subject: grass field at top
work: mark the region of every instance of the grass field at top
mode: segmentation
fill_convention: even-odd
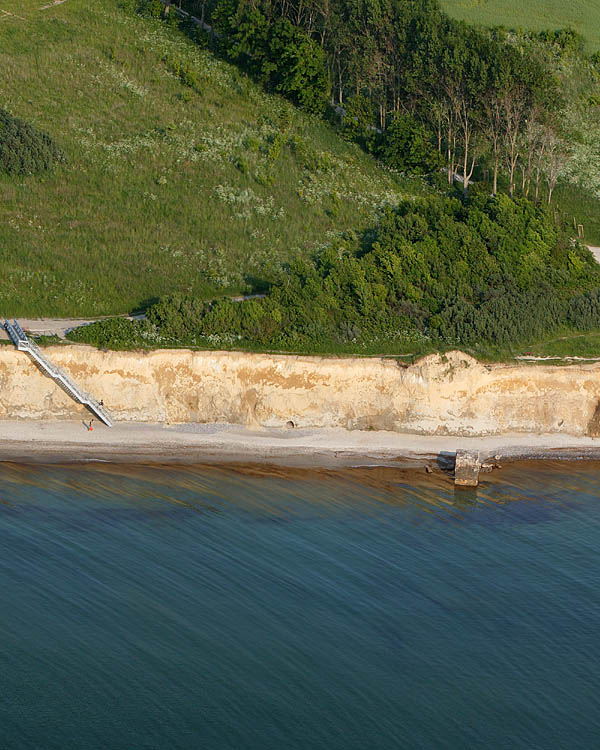
[[[451,15],[459,19],[488,26],[503,26],[510,28],[536,31],[572,27],[586,39],[588,51],[592,52],[600,49],[600,0],[440,0],[442,7]]]
[[[0,174],[0,315],[93,315],[128,311],[157,296],[177,291],[206,295],[216,292],[244,291],[297,249],[307,252],[327,242],[332,233],[369,225],[379,206],[424,189],[421,181],[402,181],[351,144],[341,141],[325,123],[302,113],[280,98],[270,96],[236,69],[163,24],[125,13],[116,0],[71,0],[41,11],[42,0],[0,0],[0,106],[51,134],[66,154],[67,162],[44,176],[17,177]],[[186,69],[188,83],[183,83],[180,70]]]

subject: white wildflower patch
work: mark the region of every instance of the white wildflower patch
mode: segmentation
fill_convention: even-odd
[[[13,215],[8,217],[7,224],[10,228],[16,231],[25,230],[40,232],[44,232],[44,228],[41,223],[41,219],[35,214],[29,217],[26,216],[20,211]]]
[[[320,176],[308,175],[300,181],[297,192],[299,197],[309,205],[325,205],[334,195],[337,202],[349,202],[370,212],[376,212],[384,207],[397,205],[404,197],[402,193],[388,188],[383,188],[373,184],[370,180],[366,180],[360,175],[354,175],[354,181],[349,184],[344,178],[335,183],[330,179],[326,179]],[[332,187],[336,188],[332,192]]]
[[[272,219],[279,219],[283,217],[285,212],[282,207],[276,209],[273,196],[269,196],[264,200],[250,188],[240,189],[229,186],[221,185],[217,185],[215,189],[216,197],[222,202],[234,207],[234,214],[237,218],[248,219],[255,215],[268,217]]]
[[[127,77],[122,69],[103,61],[100,64],[102,70],[116,83],[118,87],[124,89],[137,96],[143,98],[148,95],[148,90],[143,86]]]
[[[160,140],[156,131],[133,135],[111,142],[105,142],[98,139],[92,128],[80,129],[80,137],[79,142],[91,155],[93,160],[94,151],[102,153],[102,159],[108,155],[117,158],[127,156],[134,154],[141,150],[158,151],[160,147]]]

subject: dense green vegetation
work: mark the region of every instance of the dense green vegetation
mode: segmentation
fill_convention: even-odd
[[[341,140],[325,122],[301,111],[280,96],[268,94],[234,66],[223,61],[168,25],[121,9],[119,0],[73,0],[42,11],[36,0],[3,0],[2,8],[15,14],[0,23],[0,106],[49,135],[67,156],[65,162],[40,175],[0,175],[0,314],[22,316],[89,316],[126,312],[159,297],[177,292],[205,296],[249,291],[275,277],[282,263],[297,251],[308,254],[350,226],[370,226],[380,207],[429,190],[420,179],[408,180],[380,166],[357,146]]]
[[[462,20],[490,27],[501,26],[511,29],[522,29],[535,31],[550,30],[569,27],[574,29],[586,39],[588,50],[593,51],[600,49],[600,4],[595,0],[521,0],[440,0],[441,7],[451,15]]]
[[[168,297],[149,308],[147,321],[112,320],[77,329],[70,338],[113,348],[162,344],[262,346],[266,348],[291,351],[346,350],[350,345],[359,351],[383,350],[400,352],[423,345],[489,347],[491,342],[500,350],[541,338],[562,328],[588,330],[600,326],[600,269],[587,248],[558,235],[549,212],[523,199],[475,195],[469,201],[429,199],[401,203],[397,208],[387,210],[373,230],[361,236],[349,235],[317,253],[310,261],[298,256],[263,300],[202,302],[186,296]]]
[[[266,87],[289,98],[297,105],[310,112],[321,113],[326,105],[329,85],[323,49],[305,32],[284,16],[272,21],[255,7],[249,6],[240,15],[237,0],[221,0],[214,9],[211,20],[218,32],[217,47],[223,50],[229,59],[242,65]]]
[[[331,87],[331,117],[345,137],[356,142],[390,166],[415,174],[432,173],[444,162],[449,186],[458,178],[466,192],[473,179],[488,181],[492,192],[502,189],[550,202],[557,186],[572,185],[582,197],[576,219],[590,240],[600,242],[595,217],[600,207],[600,136],[598,109],[600,102],[600,56],[586,57],[584,38],[569,28],[538,32],[479,29],[448,17],[434,0],[371,0],[359,3],[348,0],[303,0],[296,2],[273,0],[183,0],[185,7],[213,24],[217,37],[194,28],[192,36],[220,51],[269,87],[277,89],[270,79],[289,76],[291,58],[314,112],[324,100],[321,90],[326,66]],[[295,29],[294,43],[287,46],[288,54],[271,55],[269,40],[278,28]],[[157,0],[139,0],[142,6],[164,15]],[[313,78],[305,75],[311,61]],[[172,23],[173,10],[165,15]],[[431,158],[435,146],[438,158]],[[314,73],[323,66],[322,75]]]
[[[100,314],[147,306],[146,321],[110,320],[78,330],[72,338],[114,348],[184,345],[278,349],[287,351],[402,352],[461,346],[477,352],[505,352],[535,341],[600,327],[599,273],[589,251],[570,238],[584,223],[586,240],[600,241],[600,227],[586,216],[600,213],[600,130],[596,121],[600,102],[600,61],[585,56],[581,37],[569,30],[539,34],[481,30],[449,19],[434,0],[306,1],[221,0],[181,3],[212,25],[216,34],[181,19],[158,0],[71,0],[46,12],[26,2],[26,28],[11,17],[1,28],[0,61],[8,72],[0,87],[5,107],[50,134],[67,156],[64,164],[42,176],[0,176],[5,202],[0,208],[1,310],[11,314]],[[266,290],[264,298],[233,302],[226,293]]]
[[[7,111],[0,109],[0,171],[9,174],[21,174],[32,175],[47,170],[63,159],[62,153],[48,134],[39,131],[24,121],[14,117]]]

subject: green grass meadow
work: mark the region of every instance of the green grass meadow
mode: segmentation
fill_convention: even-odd
[[[504,26],[508,28],[537,31],[571,27],[577,31],[586,39],[588,51],[592,52],[600,49],[600,2],[596,0],[440,0],[442,8],[454,17],[470,22],[487,26]]]
[[[0,315],[97,315],[129,311],[162,294],[179,291],[203,295],[251,290],[294,251],[311,251],[334,233],[370,224],[379,206],[425,189],[420,180],[403,181],[378,165],[355,145],[344,143],[324,122],[303,114],[282,99],[268,95],[234,67],[222,62],[167,25],[127,14],[115,0],[71,0],[42,11],[40,0],[0,0],[0,10],[15,14],[0,17],[0,105],[51,134],[67,156],[66,164],[41,177],[0,176]],[[184,83],[177,71],[184,67],[193,83]]]

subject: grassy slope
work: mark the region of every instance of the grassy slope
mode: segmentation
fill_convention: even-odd
[[[304,115],[279,98],[268,96],[232,67],[214,58],[165,25],[124,14],[116,0],[71,0],[41,12],[39,0],[0,0],[0,8],[20,15],[0,23],[0,105],[51,133],[67,153],[68,165],[45,177],[0,177],[0,315],[91,315],[126,311],[158,295],[178,290],[209,294],[216,289],[237,291],[247,289],[247,279],[264,279],[273,263],[285,258],[294,248],[310,249],[326,241],[328,233],[368,224],[380,203],[423,189],[419,181],[403,183],[352,145],[340,141],[322,122]],[[174,62],[183,62],[198,73],[198,91],[184,85],[173,72]],[[289,136],[295,136],[300,148],[289,147]],[[280,132],[282,146],[272,140]]]
[[[489,26],[501,25],[510,28],[519,28],[536,31],[540,30],[572,27],[586,38],[589,51],[600,49],[600,3],[596,0],[440,0],[443,8],[450,14],[460,19]]]

